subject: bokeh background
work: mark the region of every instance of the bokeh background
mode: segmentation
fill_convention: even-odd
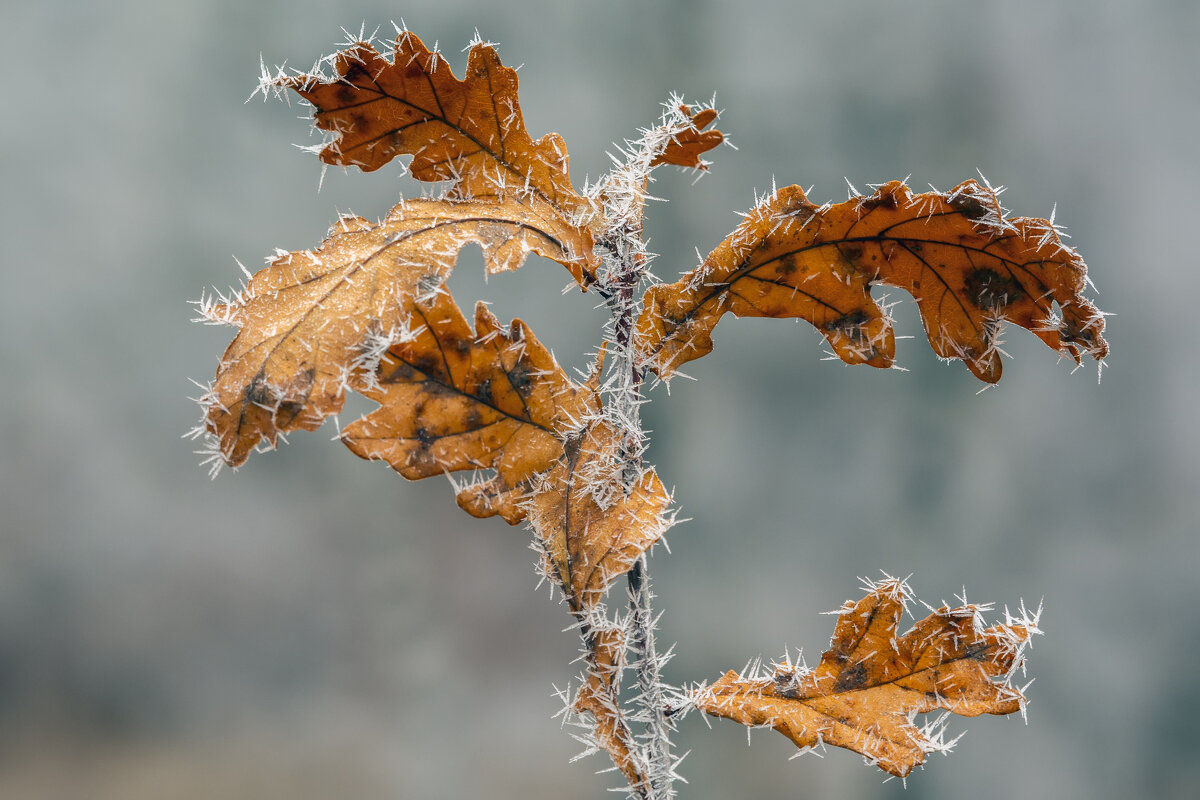
[[[110,800],[599,797],[614,781],[600,756],[569,765],[578,748],[553,719],[577,649],[565,612],[536,580],[527,532],[464,516],[441,479],[413,485],[331,443],[332,425],[211,482],[182,435],[199,416],[187,378],[210,379],[229,332],[191,324],[187,300],[240,280],[234,257],[253,267],[273,249],[314,246],[340,210],[378,217],[414,186],[389,168],[368,176],[330,170],[318,192],[319,163],[290,145],[312,143],[301,106],[246,101],[257,80],[260,58],[305,68],[365,21],[368,30],[401,18],[461,70],[476,27],[520,71],[523,112],[533,135],[557,129],[569,144],[576,181],[607,169],[606,148],[655,118],[670,89],[717,102],[733,141],[703,180],[663,173],[649,222],[659,275],[671,278],[720,240],[771,181],[812,185],[817,203],[895,177],[946,188],[982,170],[1018,215],[1057,215],[1087,259],[1110,319],[1111,362],[1098,386],[1094,365],[1074,373],[1027,332],[1010,330],[1005,381],[984,394],[963,366],[939,364],[922,338],[912,304],[899,306],[902,373],[825,362],[817,333],[793,322],[726,319],[717,330],[717,350],[648,407],[653,459],[689,519],[652,558],[665,642],[678,641],[670,679],[711,679],[754,656],[802,645],[812,664],[827,642],[833,619],[819,615],[858,593],[858,576],[908,575],[921,598],[1045,602],[1044,631],[1032,652],[1029,718],[953,721],[965,738],[901,787],[845,751],[790,761],[787,740],[727,723],[688,719],[679,737],[688,798],[832,796],[869,798],[1194,797],[1200,792],[1200,581],[1196,303],[1200,5],[1188,0],[719,2],[311,2],[7,2],[0,11],[0,60],[6,80],[0,136],[0,253],[0,797]],[[450,284],[463,306],[486,296],[501,319],[522,315],[565,364],[582,368],[603,322],[589,295],[558,296],[567,275],[544,260],[484,284],[478,253],[468,252]]]

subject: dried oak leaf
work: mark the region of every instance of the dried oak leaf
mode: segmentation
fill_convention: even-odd
[[[950,748],[941,739],[940,721],[922,730],[913,724],[914,715],[940,709],[964,716],[1011,714],[1024,708],[1024,696],[1010,684],[1011,674],[1023,664],[1023,651],[1031,633],[1037,632],[1033,620],[1023,619],[980,629],[979,607],[939,608],[900,637],[896,627],[905,608],[907,588],[901,581],[889,580],[876,584],[862,600],[842,607],[830,646],[816,669],[807,672],[793,665],[777,665],[774,674],[745,678],[732,671],[696,694],[695,705],[708,714],[731,719],[747,726],[771,726],[805,749],[825,743],[852,750],[895,776],[907,776],[931,752]]]
[[[477,41],[470,48],[465,78],[459,81],[440,54],[429,50],[416,35],[404,30],[396,39],[390,60],[363,41],[328,57],[335,74],[302,74],[275,79],[275,86],[293,89],[314,106],[315,127],[335,134],[319,152],[323,162],[357,167],[372,172],[402,153],[413,156],[407,170],[416,179],[433,182],[450,181],[449,197],[504,200],[518,194],[542,219],[554,218],[553,235],[570,246],[571,260],[559,259],[582,285],[591,284],[597,264],[586,220],[594,215],[590,204],[574,190],[569,175],[569,159],[563,139],[555,132],[534,141],[527,132],[518,100],[516,70],[503,66],[493,46]]]
[[[554,467],[540,478],[539,486],[528,502],[529,521],[545,556],[545,571],[562,587],[572,611],[579,611],[597,604],[613,579],[629,570],[637,559],[662,537],[669,524],[664,516],[671,500],[653,468],[644,470],[626,494],[612,478],[615,466],[619,468],[620,436],[607,422],[597,421],[568,439],[563,454]]]
[[[1107,354],[1103,316],[1082,294],[1087,284],[1086,266],[1077,253],[1063,244],[1052,222],[1033,218],[1006,218],[993,189],[968,180],[946,193],[934,191],[915,195],[901,182],[884,183],[873,194],[834,205],[814,206],[799,186],[788,186],[765,198],[699,267],[674,284],[651,287],[637,327],[637,346],[642,363],[665,379],[687,362],[712,352],[712,330],[723,315],[802,318],[816,327],[843,361],[890,367],[896,345],[890,320],[869,293],[873,284],[884,284],[904,289],[916,299],[928,339],[939,357],[963,360],[979,379],[993,383],[1002,376],[998,334],[1006,321],[1034,331],[1047,345],[1079,362],[1084,352],[1099,360]]]
[[[470,242],[482,246],[486,269],[491,273],[518,268],[531,251],[565,262],[574,258],[571,245],[555,237],[554,220],[540,217],[536,209],[514,195],[503,202],[419,199],[401,202],[378,224],[359,217],[343,217],[318,249],[280,253],[251,279],[247,288],[227,304],[202,309],[206,317],[241,328],[221,359],[213,388],[205,399],[205,427],[216,439],[216,451],[226,464],[239,466],[262,441],[274,446],[280,433],[299,429],[312,430],[343,407],[346,384],[381,337],[400,337],[406,332],[415,299],[430,295],[449,276],[459,251]]]
[[[589,669],[587,679],[576,695],[573,705],[575,713],[591,713],[594,720],[593,736],[597,745],[605,750],[631,787],[646,786],[646,779],[635,755],[633,734],[619,707],[619,693],[617,682],[624,650],[624,636],[619,628],[592,630],[587,636]]]
[[[720,145],[724,140],[724,135],[718,130],[704,130],[718,118],[718,112],[714,109],[704,109],[692,115],[689,106],[683,105],[678,108],[682,113],[691,117],[692,127],[675,135],[660,154],[652,160],[651,166],[667,164],[706,171],[709,164],[700,157],[706,152]]]
[[[489,481],[463,487],[458,494],[459,505],[476,517],[499,515],[513,525],[525,518],[522,504],[534,475],[552,467],[563,452],[562,432],[600,408],[594,387],[574,384],[523,322],[515,319],[506,330],[482,302],[476,306],[474,331],[449,294],[439,291],[430,303],[414,305],[409,323],[413,335],[392,345],[382,357],[376,371],[357,390],[381,406],[345,428],[340,437],[359,457],[383,460],[407,478],[413,480],[455,471],[494,467],[496,475]]]

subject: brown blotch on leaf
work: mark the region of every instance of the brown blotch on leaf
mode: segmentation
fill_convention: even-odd
[[[878,191],[874,195],[861,197],[848,202],[854,202],[861,211],[868,212],[879,209],[888,210],[896,210],[899,206],[899,201],[895,192],[890,191],[886,192]]]
[[[1019,283],[1011,277],[1004,276],[992,269],[980,268],[967,274],[965,284],[966,295],[979,308],[994,311],[998,311],[1012,304],[1023,292]]]
[[[975,221],[983,219],[995,212],[995,208],[985,203],[976,195],[964,195],[950,201],[950,205],[966,218]]]

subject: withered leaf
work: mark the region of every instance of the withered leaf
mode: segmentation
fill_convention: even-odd
[[[207,399],[206,428],[217,437],[219,454],[228,465],[239,466],[262,440],[274,446],[280,433],[299,429],[312,430],[342,408],[347,381],[377,338],[403,335],[416,298],[431,295],[450,273],[459,251],[469,242],[481,245],[487,270],[492,273],[519,267],[531,251],[568,263],[575,259],[570,230],[562,230],[557,217],[541,217],[536,209],[514,196],[503,202],[412,199],[398,205],[377,225],[359,217],[343,217],[316,251],[282,252],[254,276],[246,289],[229,304],[207,309],[206,316],[241,328],[221,359],[214,386]]]
[[[937,731],[915,727],[913,716],[939,709],[965,716],[1013,714],[1024,706],[1024,697],[1008,680],[1023,661],[1023,649],[1031,633],[1030,621],[1004,623],[980,630],[979,607],[939,608],[900,637],[896,627],[905,608],[907,588],[901,581],[887,580],[877,585],[858,603],[847,603],[840,612],[830,647],[815,670],[807,672],[793,665],[777,665],[773,675],[745,678],[732,671],[696,695],[695,704],[704,712],[751,726],[771,726],[805,749],[823,743],[853,750],[893,775],[904,777],[923,762],[927,752],[948,748]]]
[[[718,118],[718,112],[714,109],[704,109],[692,115],[689,106],[680,106],[680,111],[686,115],[691,116],[693,127],[675,135],[661,154],[652,160],[651,166],[667,164],[707,171],[708,165],[701,157],[704,153],[720,145],[724,140],[724,136],[718,129],[704,130]]]
[[[1033,330],[1047,345],[1079,362],[1084,352],[1099,360],[1108,353],[1102,314],[1082,295],[1087,282],[1085,264],[1075,251],[1064,245],[1051,222],[1033,218],[1006,218],[993,190],[969,180],[946,193],[930,192],[915,195],[899,181],[880,186],[872,195],[820,207],[813,205],[798,186],[787,186],[762,201],[699,267],[674,284],[651,287],[638,323],[637,345],[643,365],[667,378],[683,364],[712,351],[712,330],[723,315],[803,318],[816,327],[843,361],[885,367],[893,362],[895,343],[890,319],[870,295],[874,283],[902,288],[916,299],[928,339],[939,357],[963,360],[979,379],[995,383],[1002,373],[998,335],[1005,321]]]
[[[631,569],[635,561],[659,539],[669,525],[664,516],[671,499],[653,469],[644,470],[627,494],[611,488],[610,477],[620,450],[620,435],[605,421],[596,421],[568,440],[564,453],[554,467],[541,478],[539,487],[529,502],[529,520],[546,556],[545,570],[562,586],[572,611],[578,611],[598,603],[612,580]]]
[[[586,683],[578,691],[573,706],[576,713],[591,713],[594,720],[594,736],[597,744],[608,753],[631,787],[646,786],[646,779],[638,764],[634,751],[634,737],[619,707],[619,693],[616,683],[624,650],[624,636],[619,628],[607,628],[593,631],[587,636],[589,669]]]
[[[493,479],[461,489],[458,503],[476,517],[499,515],[513,525],[525,518],[522,501],[528,493],[532,476],[553,466],[563,451],[561,432],[599,409],[594,387],[575,385],[524,323],[516,319],[506,330],[482,302],[476,306],[474,332],[449,294],[440,291],[429,303],[414,304],[410,324],[414,335],[391,346],[359,391],[381,407],[343,429],[341,439],[359,457],[384,460],[405,477],[413,480],[460,470],[496,468]]]
[[[400,154],[413,156],[407,171],[420,181],[450,181],[450,196],[459,199],[505,199],[518,195],[542,217],[558,216],[558,238],[571,240],[577,262],[567,265],[580,283],[590,283],[596,265],[590,233],[584,222],[593,213],[589,203],[574,190],[569,175],[569,159],[563,139],[554,132],[534,141],[526,130],[518,99],[516,70],[503,66],[494,48],[480,41],[471,45],[465,79],[459,81],[440,54],[429,50],[416,35],[404,30],[396,39],[390,60],[363,41],[330,56],[335,75],[298,75],[277,79],[277,85],[293,89],[313,105],[316,127],[335,134],[319,153],[325,163],[357,166],[366,171],[376,170]],[[564,236],[563,228],[572,228],[572,236]]]

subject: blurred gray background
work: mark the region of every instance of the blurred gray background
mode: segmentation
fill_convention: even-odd
[[[719,241],[770,182],[811,184],[816,202],[845,199],[844,176],[859,187],[897,177],[945,188],[983,171],[1017,215],[1057,215],[1091,265],[1114,351],[1099,387],[1093,365],[1074,373],[1026,331],[1010,330],[1005,380],[984,394],[964,366],[939,364],[922,338],[912,304],[897,307],[904,373],[824,362],[818,334],[793,322],[726,319],[717,330],[717,350],[648,407],[653,459],[689,520],[652,559],[665,642],[678,641],[672,680],[711,679],[754,656],[801,645],[812,664],[827,643],[833,620],[819,615],[858,593],[858,576],[909,575],[920,598],[1045,602],[1044,631],[1032,653],[1029,719],[954,720],[951,731],[968,731],[951,758],[935,758],[903,788],[845,751],[790,761],[791,743],[766,730],[747,749],[741,726],[689,717],[679,737],[688,797],[1196,797],[1200,790],[1198,451],[1195,254],[1200,6],[1191,0],[720,2],[203,2],[5,3],[0,13],[0,62],[7,77],[0,140],[3,287],[0,309],[0,797],[111,800],[606,797],[602,757],[567,764],[578,748],[553,719],[577,649],[565,611],[536,583],[527,532],[463,515],[444,480],[413,484],[330,443],[331,425],[211,482],[181,435],[199,416],[187,378],[210,379],[230,332],[191,324],[187,300],[240,280],[234,257],[253,267],[273,249],[315,246],[339,210],[377,217],[414,186],[389,167],[367,177],[331,169],[318,193],[319,163],[290,145],[312,143],[302,107],[252,101],[260,60],[306,67],[354,30],[401,19],[461,70],[476,27],[520,73],[524,116],[533,135],[557,129],[569,145],[576,182],[607,169],[606,148],[655,118],[670,89],[717,102],[737,149],[721,148],[704,180],[663,170],[649,223],[658,274],[670,279]],[[590,295],[558,296],[567,274],[544,260],[484,284],[477,252],[467,253],[450,284],[464,307],[485,296],[503,320],[520,314],[566,365],[583,366],[603,320]]]

